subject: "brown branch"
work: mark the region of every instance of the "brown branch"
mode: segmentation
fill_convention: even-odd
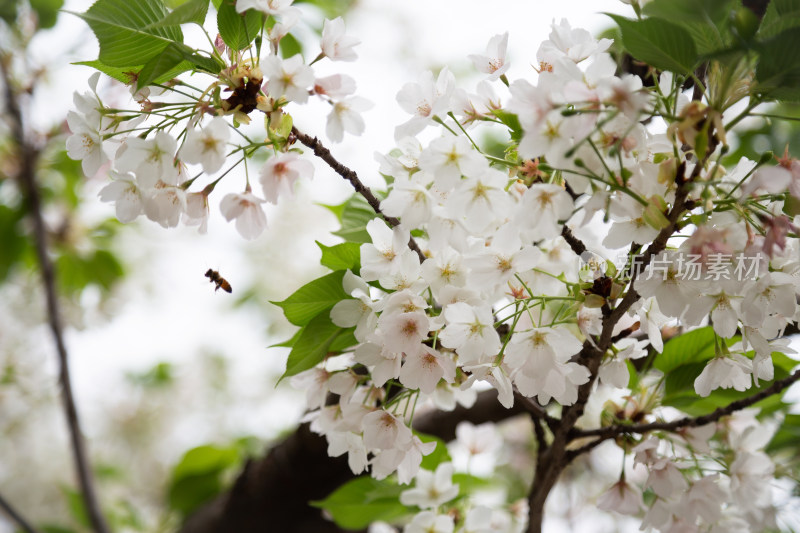
[[[514,396],[516,401],[530,414],[537,419],[543,420],[552,431],[560,425],[561,421],[550,416],[546,411],[544,407],[540,405],[536,399],[527,397],[518,391],[515,386],[514,391]]]
[[[565,223],[562,227],[561,235],[570,246],[574,253],[579,256],[583,254],[586,250],[586,247],[582,241],[574,235],[569,227]]]
[[[74,464],[84,502],[93,530],[97,533],[108,533],[109,529],[101,512],[99,503],[96,495],[72,389],[67,351],[63,338],[63,327],[57,296],[54,267],[47,250],[46,233],[41,211],[41,200],[36,183],[35,167],[39,152],[27,139],[22,117],[9,68],[10,57],[6,55],[0,58],[0,69],[5,87],[6,110],[8,115],[13,139],[17,145],[20,153],[20,169],[17,179],[26,196],[28,211],[32,220],[35,246],[45,291],[48,320],[56,347],[59,361],[59,381],[61,385],[62,398],[69,432]]]
[[[529,510],[529,521],[527,533],[540,533],[543,521],[545,501],[563,471],[572,459],[572,452],[567,450],[567,445],[572,439],[572,433],[576,422],[582,415],[597,376],[602,358],[612,342],[614,328],[621,318],[640,297],[633,287],[639,271],[649,264],[653,257],[665,249],[669,238],[674,232],[681,216],[686,209],[689,186],[685,183],[695,177],[700,169],[696,169],[695,174],[687,181],[682,174],[675,177],[678,188],[672,208],[667,216],[670,224],[662,229],[638,262],[639,269],[633,267],[628,290],[617,306],[603,317],[603,327],[596,346],[587,339],[576,360],[590,371],[590,379],[578,388],[578,398],[572,406],[563,406],[559,426],[553,433],[553,439],[548,449],[537,451],[537,463],[531,488],[528,498]],[[679,168],[678,175],[683,171]]]
[[[0,494],[0,510],[1,510],[26,533],[40,533],[1,495]]]
[[[313,150],[314,154],[321,159],[338,174],[349,182],[357,192],[365,198],[376,214],[381,216],[393,227],[400,225],[400,221],[396,218],[385,215],[380,207],[380,202],[367,186],[363,184],[355,171],[347,167],[334,158],[330,151],[316,137],[312,137],[301,132],[293,125],[292,132],[303,145]],[[408,244],[409,248],[418,254],[420,262],[424,262],[427,258],[416,242],[414,238],[410,237]]]
[[[775,382],[769,387],[757,393],[742,399],[735,401],[708,414],[696,417],[686,417],[670,422],[658,422],[630,425],[619,424],[591,430],[573,431],[574,438],[581,438],[595,436],[599,438],[579,448],[570,451],[568,455],[571,460],[580,455],[589,451],[604,441],[623,434],[643,434],[653,431],[674,431],[686,427],[698,427],[717,421],[722,417],[750,406],[766,398],[782,391],[800,379],[800,370],[781,380]]]

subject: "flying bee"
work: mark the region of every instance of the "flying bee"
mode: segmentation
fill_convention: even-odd
[[[205,277],[208,277],[210,281],[216,284],[215,292],[220,288],[229,293],[233,292],[231,286],[228,281],[221,276],[217,271],[211,269],[207,269],[209,270],[205,273]]]

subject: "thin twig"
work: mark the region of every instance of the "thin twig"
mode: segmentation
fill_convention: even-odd
[[[570,246],[570,247],[575,254],[579,256],[583,254],[586,250],[586,247],[584,243],[572,233],[571,229],[565,224],[562,227],[561,235]]]
[[[0,494],[0,507],[10,519],[14,522],[23,530],[27,533],[39,533],[37,529],[36,529]]]
[[[312,137],[301,132],[296,127],[292,127],[292,132],[303,145],[313,150],[315,155],[321,159],[326,163],[339,175],[351,183],[355,190],[365,198],[376,214],[381,216],[393,227],[400,225],[400,221],[396,218],[385,215],[380,207],[380,201],[362,181],[358,177],[356,172],[347,167],[335,159],[330,152],[316,137]],[[421,262],[424,262],[427,258],[416,242],[414,238],[410,237],[408,244],[409,248],[418,254]]]
[[[757,393],[719,408],[706,415],[695,417],[686,417],[670,422],[658,422],[630,425],[620,424],[592,430],[579,430],[572,433],[573,438],[597,437],[599,438],[567,453],[570,460],[589,451],[604,441],[623,434],[643,434],[653,431],[674,431],[686,427],[698,427],[717,421],[722,417],[750,406],[787,388],[800,379],[800,369],[781,380],[775,382],[769,387]]]
[[[560,422],[559,420],[550,416],[543,407],[535,399],[524,396],[515,387],[514,396],[517,402],[519,402],[525,410],[535,418],[545,421],[548,427],[552,430],[559,426]]]
[[[38,154],[36,149],[27,139],[24,129],[22,116],[13,86],[8,64],[10,57],[0,57],[0,67],[5,87],[6,108],[14,141],[18,146],[20,153],[20,167],[18,179],[25,192],[29,214],[32,220],[34,233],[34,242],[41,271],[45,291],[49,325],[55,342],[59,360],[59,380],[61,385],[62,399],[69,431],[74,464],[85,505],[93,530],[97,533],[108,533],[109,529],[103,517],[95,491],[90,467],[81,430],[71,384],[68,356],[63,337],[63,329],[57,294],[53,264],[47,252],[46,232],[41,212],[41,201],[35,179],[35,167]]]

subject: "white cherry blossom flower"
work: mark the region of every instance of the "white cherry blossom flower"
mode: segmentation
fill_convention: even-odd
[[[477,70],[483,73],[489,74],[489,80],[496,80],[501,76],[505,74],[510,66],[505,60],[508,41],[508,32],[491,37],[487,46],[485,55],[470,55],[468,56]]]
[[[637,486],[629,484],[625,480],[621,479],[600,496],[597,501],[597,507],[602,510],[609,511],[614,511],[623,514],[635,516],[641,511],[644,505],[641,491]]]
[[[236,0],[236,8],[237,12],[242,13],[249,9],[254,9],[262,12],[268,15],[275,15],[279,16],[286,13],[289,9],[294,9],[290,7],[294,0]]]
[[[354,355],[355,361],[364,364],[370,368],[372,381],[377,387],[381,387],[390,379],[398,378],[401,370],[402,352],[389,349],[383,349],[381,339],[373,335],[367,338],[375,342],[364,342],[356,348]]]
[[[352,77],[344,74],[335,74],[327,77],[317,78],[314,84],[314,92],[319,95],[328,97],[333,100],[340,100],[353,94],[356,89],[356,82]]]
[[[713,524],[719,520],[722,514],[721,506],[726,502],[726,494],[718,484],[720,477],[718,473],[713,475],[707,476],[693,482],[686,493],[684,493],[681,499],[681,506],[684,511],[686,520],[691,523],[695,522],[697,517],[701,517],[706,523]]]
[[[423,511],[415,516],[409,524],[404,527],[403,533],[452,533],[455,527],[452,516],[446,515],[438,515],[432,511]]]
[[[449,101],[454,88],[455,79],[448,69],[444,67],[435,82],[432,72],[426,72],[419,83],[406,83],[397,94],[397,100],[403,110],[412,115],[412,118],[395,129],[395,139],[399,140],[408,136],[414,136],[421,131],[432,122],[434,117],[444,113],[450,108]]]
[[[580,364],[569,361],[572,356],[581,350],[582,344],[577,338],[562,327],[533,328],[524,332],[515,333],[507,347],[504,361],[515,371],[512,375],[515,383],[522,394],[529,397],[537,396],[540,403],[545,406],[552,398],[564,405],[570,405],[577,400],[577,387],[588,381],[590,376],[589,370]]]
[[[518,209],[520,222],[530,233],[529,237],[535,241],[554,238],[561,234],[561,229],[558,223],[559,219],[565,221],[572,215],[573,202],[570,196],[563,187],[553,184],[542,184],[536,183],[526,190],[523,196],[522,201]]]
[[[335,325],[346,328],[357,326],[354,335],[358,341],[364,342],[367,334],[375,330],[377,323],[377,316],[373,308],[375,304],[370,296],[370,288],[364,280],[347,270],[343,279],[343,287],[346,293],[350,294],[353,298],[340,301],[331,309],[330,317]]]
[[[533,246],[523,246],[516,228],[511,225],[505,225],[495,233],[490,246],[482,248],[477,254],[464,258],[465,265],[471,269],[468,276],[470,283],[488,293],[493,292],[498,286],[503,285],[517,273],[533,268],[541,258],[541,251]]]
[[[67,154],[71,159],[80,160],[84,174],[88,177],[94,176],[102,165],[109,161],[103,149],[103,144],[101,136],[97,128],[89,125],[84,117],[71,110],[67,116],[67,121],[71,134],[66,141]]]
[[[334,61],[356,61],[357,55],[353,48],[361,42],[359,39],[345,34],[345,25],[342,17],[338,17],[332,20],[324,20],[323,25],[321,43],[322,54],[330,59]]]
[[[285,60],[272,54],[262,61],[262,68],[264,76],[269,80],[267,87],[270,97],[277,99],[283,96],[291,102],[306,103],[309,95],[308,89],[312,87],[315,80],[312,68],[304,64],[302,56],[298,54]]]
[[[183,215],[183,223],[189,226],[198,226],[198,232],[202,234],[207,233],[209,213],[208,195],[203,192],[186,193],[186,209]]]
[[[384,213],[390,216],[399,217],[406,226],[412,228],[419,228],[431,218],[434,205],[434,199],[424,183],[424,177],[419,176],[424,172],[416,172],[409,179],[408,174],[397,176],[389,195],[381,203],[381,208]]]
[[[383,312],[379,318],[378,325],[384,345],[391,346],[396,350],[409,353],[416,352],[421,349],[422,341],[426,339],[430,328],[429,317],[423,312],[413,312],[391,313]]]
[[[744,391],[751,387],[751,373],[752,364],[749,359],[738,353],[732,353],[727,356],[718,356],[709,361],[694,382],[695,392],[702,397],[706,397],[714,390],[718,388],[733,388],[739,391]]]
[[[478,177],[489,167],[485,158],[475,151],[467,138],[450,136],[436,139],[426,148],[422,152],[419,157],[419,168],[434,175],[436,186],[443,191],[448,191],[455,187],[463,175],[469,177]]]
[[[340,142],[343,140],[344,132],[359,136],[364,132],[365,126],[361,113],[370,109],[373,107],[372,102],[360,97],[352,97],[334,102],[331,113],[327,116],[326,131],[328,138],[335,142]]]
[[[419,472],[422,457],[431,454],[436,446],[436,441],[422,442],[416,435],[412,435],[411,439],[407,445],[401,448],[396,448],[378,451],[371,462],[373,477],[378,480],[384,479],[396,470],[397,474],[397,479],[400,484],[409,484]]]
[[[508,179],[504,173],[496,169],[486,168],[482,173],[475,177],[471,177],[461,181],[449,196],[445,205],[451,216],[460,218],[467,229],[479,233],[498,220],[502,220],[508,215],[511,205],[511,200],[505,189]]]
[[[412,437],[412,433],[402,420],[391,413],[382,409],[379,409],[363,417],[362,423],[364,443],[368,449],[379,449],[383,450],[397,448],[405,449],[409,444]]]
[[[607,50],[613,42],[611,39],[604,39],[596,40],[591,33],[584,29],[578,28],[573,29],[565,18],[557,26],[554,22],[551,26],[552,30],[548,39],[542,43],[537,53],[537,59],[541,62],[553,64],[563,58],[578,63],[592,55]]]
[[[366,228],[372,239],[372,243],[363,244],[360,249],[362,266],[360,273],[365,281],[374,281],[385,275],[391,274],[395,268],[399,268],[401,254],[412,253],[408,248],[410,233],[401,227],[391,229],[380,219],[376,218],[367,223]]]
[[[143,212],[142,195],[134,176],[128,173],[122,174],[112,170],[110,175],[114,181],[102,188],[98,194],[102,202],[113,202],[118,220],[123,223],[128,223],[133,221]]]
[[[349,432],[332,432],[327,435],[328,445],[327,453],[329,457],[337,457],[347,453],[348,455],[348,464],[353,474],[358,475],[366,469],[368,463],[367,452],[363,439],[360,435],[347,431]]]
[[[229,193],[221,200],[220,209],[227,221],[236,220],[236,229],[245,239],[256,239],[263,231],[267,225],[266,215],[260,205],[266,201],[255,196],[249,192],[243,193]]]
[[[418,350],[406,353],[406,358],[399,375],[400,382],[410,389],[418,389],[427,394],[432,394],[441,379],[451,384],[454,380],[456,367],[454,362],[447,356],[423,344]]]
[[[302,158],[295,152],[285,152],[269,158],[260,171],[259,182],[262,187],[266,200],[276,205],[280,196],[293,197],[294,193],[294,185],[297,179],[304,177],[313,178],[314,168],[312,163]]]
[[[468,364],[478,362],[483,355],[495,355],[499,351],[501,344],[499,336],[494,326],[494,321],[491,308],[487,304],[476,308],[466,303],[458,302],[447,306],[444,311],[444,315],[447,325],[439,334],[439,338],[443,346],[456,350],[460,357],[460,362]]]
[[[144,212],[149,219],[160,224],[166,228],[176,227],[180,220],[181,216],[186,210],[186,193],[184,189],[164,182],[160,180],[156,183],[154,188],[149,190],[147,194],[142,197],[143,201],[143,208]]]
[[[204,172],[211,174],[219,170],[225,162],[226,156],[226,146],[230,133],[227,123],[222,117],[214,117],[203,129],[188,129],[186,139],[179,152],[179,156],[184,162],[192,164],[201,164]]]
[[[121,172],[134,172],[140,185],[146,188],[154,188],[159,180],[169,185],[177,185],[179,176],[174,160],[177,144],[176,139],[164,131],[160,131],[151,139],[144,139],[137,137],[129,137],[125,142],[125,151],[115,159],[115,165]]]
[[[437,468],[435,472],[422,469],[417,475],[414,488],[406,490],[400,494],[400,502],[408,506],[416,506],[423,509],[430,509],[435,508],[451,500],[457,496],[459,491],[459,485],[452,483],[453,463],[442,463]]]

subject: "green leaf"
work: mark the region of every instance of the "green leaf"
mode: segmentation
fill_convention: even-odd
[[[295,4],[305,3],[316,6],[318,8],[325,14],[325,17],[331,20],[339,16],[345,15],[356,1],[357,0],[296,0]]]
[[[157,23],[167,16],[166,8],[160,0],[141,0],[134,2],[127,0],[98,0],[85,13],[77,15],[88,23],[98,40],[100,48],[99,60],[104,64],[114,67],[124,67],[145,63],[160,52],[169,44],[174,42],[183,43],[183,35],[179,26],[148,28],[152,24]]]
[[[420,468],[433,471],[441,464],[452,460],[451,459],[446,444],[443,440],[437,437],[416,431],[412,431],[423,443],[432,442],[436,442],[436,448],[428,455],[423,457],[420,466]]]
[[[150,25],[148,29],[172,26],[190,23],[195,23],[202,27],[206,17],[209,5],[209,0],[189,0],[178,7],[168,14],[165,18],[160,21]]]
[[[18,0],[6,0],[0,3],[0,19],[6,22],[9,26],[13,26],[16,21],[18,13],[17,6]]]
[[[328,350],[332,353],[341,353],[359,344],[359,342],[354,335],[355,327],[345,329],[339,334],[331,344]]]
[[[142,67],[137,80],[137,89],[153,84],[163,83],[183,72],[190,70],[194,68],[216,74],[222,67],[212,59],[195,53],[192,49],[185,45],[177,43],[170,43],[162,52],[155,56]]]
[[[226,448],[209,445],[203,445],[188,451],[174,468],[168,486],[168,501],[171,508],[185,515],[189,514],[195,509],[218,494],[223,490],[222,477],[223,473],[239,464],[240,460],[240,455],[235,447]]]
[[[800,49],[800,28],[791,28],[758,45],[760,57],[756,70],[756,92],[770,99],[792,101],[800,101],[800,55],[787,52]]]
[[[184,63],[184,55],[178,46],[183,46],[176,43],[171,43],[158,54],[152,58],[144,65],[139,73],[137,80],[137,89],[151,85],[155,80],[174,69],[183,63],[182,70],[185,71],[191,68],[188,63]]]
[[[355,194],[349,199],[344,208],[340,217],[341,229],[332,233],[350,242],[368,243],[372,242],[366,228],[367,223],[378,216],[366,200],[361,195]]]
[[[74,65],[81,65],[93,68],[127,85],[129,85],[136,81],[138,73],[142,67],[141,65],[125,67],[112,67],[105,64],[98,60],[91,61],[84,61],[72,63]]]
[[[360,267],[360,244],[351,242],[342,243],[329,247],[317,241],[316,242],[321,250],[322,256],[320,261],[322,265],[334,271],[343,270],[350,270],[357,273]]]
[[[66,486],[62,486],[61,490],[67,501],[67,506],[70,515],[76,523],[88,529],[91,525],[82,494],[78,491]]]
[[[399,494],[408,488],[386,480],[377,481],[369,476],[361,476],[344,484],[323,500],[309,502],[312,506],[324,509],[329,512],[335,523],[341,528],[351,530],[359,530],[367,528],[371,523],[377,521],[392,522],[405,515],[414,513],[411,509],[406,507],[399,502]]]
[[[709,326],[702,328],[696,329],[670,339],[664,346],[663,352],[655,357],[654,367],[666,374],[683,365],[707,360],[714,356],[714,335],[713,327]]]
[[[708,55],[720,50],[731,44],[733,36],[728,28],[731,19],[730,15],[735,9],[738,2],[734,0],[655,0],[646,4],[641,11],[649,17],[654,17],[670,21],[677,24],[683,28],[691,35],[699,53],[703,55]]]
[[[800,0],[771,0],[768,5],[757,34],[759,38],[767,39],[775,36],[790,28],[800,27]]]
[[[259,34],[263,24],[263,15],[258,11],[251,9],[242,14],[236,11],[234,0],[224,0],[218,7],[217,22],[219,32],[225,44],[233,50],[241,50],[246,48],[255,38]]]
[[[40,29],[52,28],[56,23],[59,11],[63,5],[63,0],[30,0],[31,8],[36,12]]]
[[[465,473],[453,473],[452,480],[453,484],[459,485],[459,499],[471,495],[476,490],[484,488],[491,484],[489,480]]]
[[[323,311],[327,311],[340,301],[351,297],[344,292],[342,285],[344,271],[337,271],[312,281],[302,287],[286,299],[280,302],[270,302],[282,308],[287,319],[293,324],[300,326],[306,326],[317,315]]]
[[[800,414],[787,414],[780,427],[773,437],[767,448],[767,452],[771,454],[776,452],[785,450],[794,455],[800,454],[800,447],[796,446],[800,439]]]
[[[671,71],[683,74],[690,74],[698,60],[697,50],[691,36],[687,30],[666,20],[654,17],[642,20],[633,20],[612,14],[606,14],[617,23],[620,28],[624,47],[633,57],[658,69]]]
[[[718,24],[725,21],[738,2],[737,0],[653,0],[643,7],[642,12],[649,17],[656,17],[676,22],[695,22],[699,20],[707,21],[713,24]]]
[[[0,282],[4,281],[9,274],[21,259],[25,250],[30,247],[30,242],[20,230],[21,226],[20,221],[22,220],[24,212],[20,209],[13,209],[4,205],[0,205],[0,242],[2,242],[2,253],[0,253]]]
[[[285,59],[287,59],[303,52],[302,44],[290,33],[284,36],[280,41],[279,45],[281,56]]]
[[[511,139],[514,143],[519,143],[523,134],[522,128],[517,115],[501,109],[492,110],[492,114],[496,116],[501,122],[509,128]]]
[[[339,335],[346,330],[337,326],[331,321],[327,308],[312,319],[306,327],[302,329],[302,333],[295,343],[288,357],[286,370],[280,379],[292,376],[311,368],[323,360],[331,351],[331,347]]]
[[[294,334],[291,338],[283,342],[270,345],[270,348],[275,347],[289,347],[289,348],[293,347],[296,342],[302,334],[304,328],[299,328]]]

